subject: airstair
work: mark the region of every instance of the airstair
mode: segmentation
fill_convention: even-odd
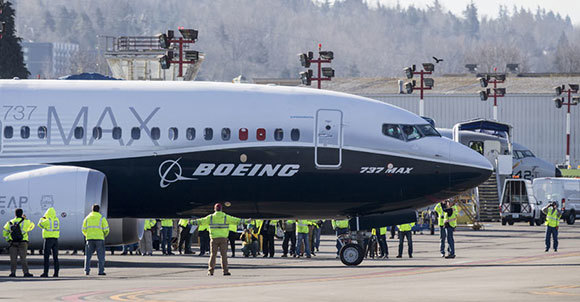
[[[479,193],[479,211],[480,221],[489,222],[500,221],[499,194],[497,179],[496,173],[493,173],[489,179],[478,187]]]

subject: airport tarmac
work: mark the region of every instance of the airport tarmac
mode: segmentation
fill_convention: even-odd
[[[124,256],[107,253],[106,276],[97,276],[96,261],[91,276],[85,276],[82,268],[83,256],[61,255],[61,278],[38,278],[42,271],[42,261],[39,255],[29,256],[33,278],[9,278],[9,260],[7,254],[0,255],[0,299],[11,300],[23,299],[27,301],[50,300],[77,301],[81,300],[98,301],[106,300],[123,301],[340,301],[418,301],[426,299],[430,301],[580,301],[580,226],[560,225],[560,246],[558,252],[544,253],[544,227],[531,227],[526,224],[507,226],[494,223],[485,225],[485,231],[458,229],[455,236],[457,259],[440,259],[438,235],[414,234],[414,259],[409,259],[405,249],[402,259],[396,259],[398,244],[397,239],[389,239],[389,260],[367,259],[358,267],[346,267],[336,258],[334,236],[322,236],[321,251],[311,259],[281,258],[281,241],[276,241],[277,253],[275,258],[240,258],[241,252],[237,252],[238,257],[229,259],[232,276],[223,276],[219,270],[211,277],[206,275],[208,257],[193,256]],[[23,275],[20,269],[16,275]]]

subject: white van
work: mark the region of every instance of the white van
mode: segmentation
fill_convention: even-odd
[[[549,202],[554,201],[558,202],[558,206],[565,209],[562,218],[569,224],[574,224],[575,220],[580,213],[580,178],[537,178],[533,180],[533,192],[536,199],[543,204],[547,204]]]

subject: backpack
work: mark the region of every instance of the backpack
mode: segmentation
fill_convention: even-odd
[[[16,223],[11,223],[10,228],[10,235],[12,239],[13,242],[22,242],[24,238],[20,225],[24,220],[23,218],[20,222]]]

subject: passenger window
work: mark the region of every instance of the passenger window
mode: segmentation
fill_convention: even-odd
[[[276,141],[282,141],[283,139],[283,129],[279,128],[278,128],[276,129],[275,129],[274,133],[274,137]]]
[[[222,140],[226,141],[230,140],[231,134],[231,130],[228,128],[223,128],[221,134]]]
[[[213,139],[213,129],[211,128],[205,128],[204,131],[204,139],[208,141]]]
[[[45,126],[42,126],[38,127],[38,138],[41,139],[45,139],[47,135],[47,128]]]
[[[151,130],[151,138],[154,140],[159,140],[160,136],[160,129],[157,127],[153,127]]]
[[[177,140],[178,138],[178,129],[174,127],[170,127],[169,130],[168,137],[169,135],[169,140]]]
[[[299,141],[300,137],[300,133],[299,129],[298,129],[295,128],[291,130],[291,140],[294,141]]]
[[[100,127],[94,127],[93,130],[93,136],[92,134],[93,139],[100,140],[102,137],[102,128]]]
[[[241,128],[239,131],[239,139],[242,141],[244,141],[248,139],[248,129],[246,128]]]
[[[133,127],[131,130],[131,138],[135,140],[139,140],[141,135],[141,129],[138,127]]]
[[[382,127],[382,133],[387,136],[401,140],[404,140],[402,132],[399,126],[400,125],[388,124],[383,124]]]
[[[22,126],[21,129],[21,138],[26,139],[28,139],[30,135],[30,128],[27,126]]]
[[[407,141],[410,141],[418,139],[422,137],[421,133],[419,132],[415,126],[411,125],[402,125],[403,134],[405,135]]]
[[[196,133],[195,128],[187,128],[186,131],[186,136],[187,140],[189,140],[191,141],[195,139]]]
[[[11,139],[13,136],[13,127],[11,126],[6,126],[4,129],[4,138],[9,139]]]
[[[84,136],[84,128],[82,127],[76,127],[74,131],[74,135],[75,139],[82,139]]]
[[[256,137],[258,141],[262,141],[265,140],[266,136],[266,130],[263,128],[258,128],[256,133]]]
[[[114,127],[112,131],[112,135],[113,139],[117,140],[121,139],[122,135],[122,129],[119,127]]]

